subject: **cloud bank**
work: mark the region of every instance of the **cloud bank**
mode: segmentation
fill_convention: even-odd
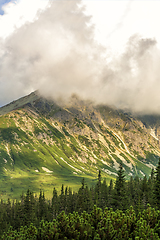
[[[66,101],[72,94],[76,94],[85,99],[90,99],[94,101],[98,104],[105,104],[114,105],[121,108],[141,113],[160,113],[160,96],[159,92],[160,88],[160,70],[159,66],[160,58],[160,52],[156,45],[156,39],[142,39],[139,35],[135,35],[130,38],[122,55],[113,59],[109,63],[105,57],[106,49],[96,43],[94,39],[94,27],[90,23],[91,17],[84,15],[85,8],[80,0],[70,1],[60,0],[58,1],[50,1],[50,7],[40,14],[34,22],[25,24],[4,40],[0,39],[0,101],[1,105],[5,104],[12,100],[38,89],[43,96],[55,99],[62,98]]]

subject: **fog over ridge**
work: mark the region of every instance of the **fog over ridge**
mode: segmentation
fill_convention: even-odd
[[[159,65],[160,61],[160,51],[157,46],[156,39],[144,39],[138,34],[131,36],[121,56],[115,57],[108,63],[104,53],[108,51],[94,41],[94,27],[90,22],[91,17],[85,15],[84,11],[85,7],[80,0],[71,1],[60,0],[62,1],[50,1],[50,7],[40,14],[38,19],[32,23],[27,23],[17,30],[4,41],[0,39],[0,105],[5,104],[12,100],[38,89],[43,96],[55,99],[62,98],[66,100],[74,93],[85,99],[90,99],[94,101],[98,104],[105,104],[114,105],[123,109],[128,109],[140,113],[160,113],[160,69]]]

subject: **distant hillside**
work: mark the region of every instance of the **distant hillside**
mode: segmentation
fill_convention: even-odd
[[[90,186],[95,183],[99,168],[102,172],[102,177],[109,181],[116,178],[117,170],[121,160],[126,173],[126,178],[137,175],[142,178],[145,175],[149,176],[151,169],[156,166],[160,153],[159,143],[160,133],[160,116],[143,116],[135,117],[128,113],[106,106],[94,106],[90,101],[83,101],[74,95],[65,106],[43,98],[36,92],[29,95],[0,108],[0,188],[3,198],[14,198],[29,188],[37,193],[40,189],[45,190],[46,194],[56,186],[60,187],[62,183],[71,186],[75,190],[84,177]]]

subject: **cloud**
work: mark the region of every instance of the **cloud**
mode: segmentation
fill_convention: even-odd
[[[110,38],[117,30],[119,31],[123,26],[127,16],[128,16],[130,11],[131,11],[131,7],[134,0],[131,0],[127,2],[125,9],[117,24],[115,26],[110,33],[107,34],[107,38]]]
[[[0,15],[3,15],[4,13],[4,5],[10,2],[12,0],[0,0]]]
[[[62,1],[51,1],[49,7],[37,17],[34,22],[27,23],[20,27],[4,40],[0,39],[0,99],[1,105],[26,94],[38,88],[43,96],[55,99],[62,98],[66,100],[74,93],[85,99],[90,99],[99,104],[105,104],[114,105],[120,108],[141,113],[160,113],[160,96],[159,92],[160,86],[160,72],[159,68],[160,56],[160,52],[157,47],[155,39],[144,39],[138,35],[134,35],[129,39],[125,50],[122,55],[113,59],[109,64],[103,55],[106,50],[94,41],[94,26],[90,24],[91,17],[84,14],[85,8],[80,0],[70,1]]]
[[[143,39],[138,35],[134,35],[129,39],[128,43],[124,52],[118,59],[114,59],[112,63],[111,68],[106,70],[104,79],[105,83],[104,84],[102,96],[106,93],[106,102],[115,105],[120,108],[125,109],[139,113],[160,113],[160,98],[158,93],[160,88],[160,71],[159,66],[160,56],[160,52],[156,45],[156,39]],[[102,99],[103,102],[103,96]]]
[[[0,29],[1,29],[0,33],[0,37],[4,39],[11,34],[17,29],[27,22],[33,22],[38,16],[40,12],[44,10],[47,6],[49,2],[49,0],[33,0],[35,1],[29,0],[14,0],[10,1],[3,1],[3,5],[2,7],[4,11],[4,15],[2,16],[0,16]]]
[[[1,92],[6,94],[1,94],[0,99],[2,103],[9,100],[10,96],[15,97],[19,95],[19,93],[24,94],[30,91],[30,90],[39,88],[47,97],[48,95],[58,98],[59,94],[67,97],[74,92],[85,94],[86,84],[90,85],[90,89],[96,80],[97,82],[96,76],[100,66],[100,47],[94,43],[94,27],[86,25],[91,19],[83,13],[84,9],[83,5],[81,5],[81,1],[77,0],[78,1],[53,1],[50,8],[43,12],[35,22],[31,23],[27,23],[20,28],[7,38],[4,43],[1,40],[1,46],[3,50],[0,60],[0,73],[1,77],[0,82],[0,86]]]

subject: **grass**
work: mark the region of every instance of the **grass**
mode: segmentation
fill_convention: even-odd
[[[112,152],[115,152],[115,149],[109,140],[104,136],[104,138],[105,140]]]
[[[117,148],[125,151],[124,144],[115,136],[113,132],[100,125],[101,132],[106,142],[104,146],[97,136],[97,140],[86,136],[78,135],[68,132],[67,128],[59,122],[55,122],[53,126],[51,121],[42,116],[36,119],[30,115],[23,113],[31,125],[29,130],[25,125],[25,121],[23,121],[22,114],[17,110],[12,116],[12,118],[7,115],[0,117],[0,186],[1,198],[6,199],[9,197],[11,199],[18,198],[22,193],[27,191],[28,187],[32,191],[38,194],[40,189],[44,190],[47,198],[51,198],[53,188],[56,187],[60,191],[62,185],[71,187],[74,192],[81,186],[82,179],[85,178],[86,183],[90,186],[95,185],[97,178],[99,169],[107,169],[115,173],[113,158],[120,164],[121,160],[115,153]],[[150,174],[150,168],[140,161],[141,159],[132,158],[136,164],[135,175],[137,170],[138,176],[141,176],[140,170],[141,170],[148,175]],[[146,152],[146,159],[156,163],[158,157],[151,153]],[[109,175],[102,171],[102,178],[105,178],[109,184],[110,179],[113,179],[113,175]],[[85,123],[75,119],[77,127],[85,128]],[[121,153],[121,156],[129,163],[130,155]],[[37,137],[40,133],[45,133],[46,137],[42,138],[45,134],[43,134],[39,140]],[[102,160],[106,161],[111,164],[110,167],[104,164]],[[51,173],[45,172],[42,167],[49,169]],[[126,166],[124,166],[128,173],[130,169]],[[6,145],[8,147],[9,155],[7,151]],[[15,120],[17,120],[17,125],[15,124]],[[91,137],[91,128],[89,134]],[[138,152],[135,152],[138,158]],[[94,158],[94,154],[98,157]],[[40,172],[35,172],[36,169]],[[70,124],[66,122],[67,126]],[[93,158],[96,162],[92,161]]]
[[[144,151],[146,155],[146,161],[147,163],[151,163],[154,164],[154,165],[158,163],[159,156],[156,155],[148,151]]]
[[[12,177],[4,177],[0,178],[0,182],[1,198],[7,200],[8,196],[11,199],[17,199],[23,193],[21,192],[26,192],[28,188],[35,193],[39,193],[40,189],[44,191],[47,198],[51,198],[53,189],[55,186],[60,193],[61,186],[63,183],[65,187],[66,186],[71,187],[73,191],[77,191],[78,189],[81,185],[82,180],[84,177],[86,182],[89,186],[89,187],[93,186],[96,181],[97,177],[97,176],[93,177],[85,175],[79,176],[75,176],[72,174],[64,174],[64,172],[60,175],[61,174],[52,173],[54,174],[47,175],[47,173],[38,173],[34,174],[31,172],[25,172],[17,169],[15,173],[10,175]]]
[[[130,161],[127,156],[123,153],[120,153],[120,155],[128,162],[126,163],[130,163]]]
[[[127,153],[126,154],[128,155],[133,159],[136,165],[135,174],[141,177],[142,177],[140,173],[140,171],[143,171],[148,178],[151,172],[151,168],[145,165],[144,163],[137,159],[132,157],[132,156]]]
[[[78,137],[79,141],[87,147],[87,148],[92,147],[92,144],[87,137],[80,135]]]

